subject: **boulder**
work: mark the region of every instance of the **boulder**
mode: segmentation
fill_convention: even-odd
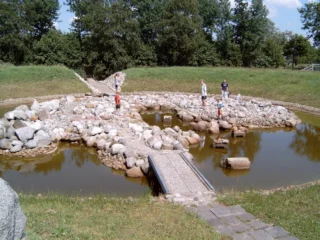
[[[161,131],[160,127],[156,126],[153,126],[152,129],[152,134],[157,134],[161,132]]]
[[[242,157],[236,157],[234,158],[228,158],[224,159],[221,161],[221,165],[222,167],[231,169],[236,170],[241,170],[250,169],[250,162],[248,158]]]
[[[3,150],[9,149],[13,148],[12,147],[11,141],[8,139],[4,138],[0,140],[0,149],[5,149]]]
[[[149,171],[149,162],[145,162],[144,165],[143,165],[140,167],[142,171],[145,175],[147,175]]]
[[[157,150],[160,150],[162,146],[163,142],[161,140],[157,140],[153,145],[152,147]]]
[[[181,143],[179,144],[182,144],[184,148],[188,148],[189,144],[189,141],[185,138],[187,137],[179,136],[177,140]]]
[[[163,143],[162,145],[162,149],[165,150],[173,150],[174,146],[173,148],[173,145],[167,143]]]
[[[22,127],[26,127],[27,126],[23,121],[19,120],[15,120],[13,126],[15,129],[22,128]]]
[[[35,131],[38,131],[43,128],[43,122],[42,122],[38,120],[34,122],[28,122],[24,121],[23,123],[29,127],[33,128]]]
[[[22,145],[17,145],[13,146],[10,150],[11,153],[15,153],[21,151],[22,149]]]
[[[232,127],[233,126],[226,121],[224,121],[220,120],[219,123],[219,125],[220,129],[227,130],[231,129]]]
[[[39,120],[43,121],[49,119],[51,119],[51,115],[49,111],[46,109],[42,109],[44,110],[39,111],[38,116]]]
[[[285,125],[288,127],[295,127],[297,125],[297,121],[295,119],[291,118],[290,119],[285,121]]]
[[[25,112],[21,110],[16,110],[12,111],[14,112],[14,118],[20,120],[27,120],[27,116]]]
[[[146,141],[150,138],[152,137],[152,130],[145,130],[143,133],[143,139]]]
[[[219,134],[220,130],[219,128],[219,124],[215,121],[211,121],[211,124],[209,128],[208,127],[208,132],[211,134]]]
[[[13,138],[11,137],[15,136],[15,131],[14,127],[11,126],[7,128],[5,136],[7,137],[5,138]]]
[[[8,120],[9,121],[14,119],[14,111],[9,111],[11,112],[6,112],[8,113],[4,114],[4,118]]]
[[[25,148],[28,149],[32,149],[36,148],[38,144],[38,140],[34,139],[30,140],[29,141],[25,143]]]
[[[111,151],[111,152],[113,155],[122,154],[125,152],[126,148],[124,145],[120,144],[114,144],[113,146],[112,144]]]
[[[198,142],[198,144],[201,140],[201,137],[197,134],[191,131],[190,136],[192,138]]]
[[[101,139],[96,142],[97,148],[97,149],[101,150],[105,150],[105,146],[106,142],[104,139]]]
[[[26,143],[28,140],[33,138],[35,130],[33,128],[29,127],[24,127],[22,128],[16,129],[15,132],[17,136],[19,139],[20,140],[24,143]]]
[[[145,164],[145,161],[140,159],[141,160],[137,160],[135,164],[137,167],[141,167],[142,166]]]
[[[23,146],[25,144],[23,142],[16,140],[14,140],[11,142],[13,146],[19,145]]]
[[[207,131],[207,130],[210,126],[210,124],[208,122],[204,121],[200,121],[195,125],[193,125],[193,129],[196,131],[202,132]]]
[[[20,207],[18,196],[15,191],[11,188],[7,182],[0,178],[0,236],[0,240],[11,240],[22,239],[24,236],[24,231],[26,224],[26,218]]]
[[[144,175],[140,168],[141,167],[134,167],[130,169],[128,169],[126,170],[126,174],[128,177],[137,178],[143,177]]]
[[[88,132],[90,136],[94,136],[103,132],[103,129],[102,129],[98,127],[91,127]]]
[[[195,139],[191,137],[186,137],[186,138],[188,141],[190,145],[194,145],[198,143],[199,142]]]
[[[135,163],[136,163],[137,159],[133,157],[128,157],[126,160],[126,165],[129,169],[130,168],[134,167]]]

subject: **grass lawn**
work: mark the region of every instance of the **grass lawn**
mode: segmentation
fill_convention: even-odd
[[[88,87],[79,80],[77,79],[72,70],[62,66],[18,66],[20,67],[12,66],[0,66],[0,100],[11,98],[20,98],[42,96],[60,94],[83,93],[90,91]]]
[[[209,225],[191,213],[186,213],[183,207],[167,203],[160,203],[152,202],[148,196],[143,197],[135,200],[98,196],[91,198],[70,197],[62,195],[52,195],[40,197],[33,195],[19,194],[20,203],[27,218],[27,226],[26,231],[28,239],[36,240],[41,239],[82,239],[80,240],[89,239],[95,240],[100,239],[162,239],[223,239],[220,235],[213,230]]]
[[[302,240],[304,239],[313,240],[319,239],[320,233],[320,185],[315,185],[300,189],[289,190],[284,192],[278,191],[269,195],[262,195],[256,192],[238,193],[229,193],[219,197],[219,201],[227,205],[232,205],[239,204],[248,211],[264,221],[280,225],[292,234]]]
[[[234,94],[242,93],[242,95],[253,96],[277,100],[297,103],[310,106],[320,107],[320,72],[310,72],[286,70],[260,69],[209,67],[172,67],[162,68],[159,67],[155,68],[134,68],[123,71],[128,75],[123,87],[123,91],[131,92],[136,91],[160,91],[183,92],[196,92],[200,94],[201,87],[200,82],[201,78],[207,83],[208,93],[219,94],[221,89],[220,85],[223,79],[227,79],[229,86],[229,90]]]

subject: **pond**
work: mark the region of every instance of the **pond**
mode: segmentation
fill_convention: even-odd
[[[228,190],[264,189],[268,189],[295,184],[299,184],[320,179],[320,117],[304,113],[296,113],[304,121],[294,129],[289,128],[281,129],[256,130],[248,133],[244,138],[232,138],[230,132],[222,132],[221,137],[230,139],[229,149],[219,150],[213,149],[211,146],[213,138],[218,137],[213,135],[205,134],[206,138],[204,144],[190,148],[190,152],[195,158],[194,164],[218,191]],[[147,112],[142,114],[142,118],[150,125],[156,125],[162,128],[167,127],[179,126],[184,130],[190,130],[189,126],[183,123],[172,113]],[[244,171],[227,170],[220,167],[220,161],[227,157],[248,157],[251,162],[251,169]],[[164,124],[162,120],[164,115],[170,114],[173,118],[171,123]]]
[[[31,158],[29,159],[17,159],[0,157],[0,176],[8,182],[16,191],[30,193],[59,192],[80,195],[102,194],[120,196],[135,196],[142,195],[150,191],[149,189],[153,187],[153,182],[144,177],[139,179],[125,177],[123,171],[116,171],[102,164],[97,155],[95,149],[86,148],[82,145],[60,144],[58,151],[51,155]]]

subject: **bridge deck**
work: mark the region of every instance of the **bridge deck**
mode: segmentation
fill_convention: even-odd
[[[196,168],[187,160],[183,158],[179,153],[160,153],[152,154],[149,158],[151,164],[156,174],[162,188],[165,193],[175,194],[177,193],[185,195],[192,195],[196,194],[200,192],[204,192],[214,190],[212,186],[206,180]]]

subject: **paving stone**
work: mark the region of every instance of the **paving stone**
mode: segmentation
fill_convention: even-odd
[[[251,229],[251,226],[247,225],[246,223],[240,222],[240,224],[230,225],[230,226],[233,230],[233,231],[237,233],[241,233],[247,231]]]
[[[220,225],[222,226],[218,226],[214,227],[215,230],[221,234],[231,236],[235,234],[235,233],[232,229],[231,227],[224,225]]]
[[[242,214],[247,212],[239,205],[234,205],[236,206],[232,206],[228,207],[231,214],[237,215]]]
[[[258,221],[253,221],[246,223],[249,225],[255,230],[257,230],[271,226],[269,225],[268,225],[265,223],[261,221],[257,220]]]
[[[262,230],[256,230],[258,231],[248,232],[251,236],[257,240],[274,240],[274,238],[266,232]]]
[[[249,213],[243,213],[236,216],[237,217],[242,221],[246,222],[254,220],[256,220],[256,217]]]
[[[239,234],[236,234],[232,236],[233,240],[254,240],[254,238],[253,238],[247,233],[243,233]]]
[[[223,226],[226,226],[224,222],[223,222],[218,218],[214,218],[206,220],[209,224],[210,225],[215,228],[216,227],[221,226],[225,225]]]
[[[197,211],[197,215],[203,219],[207,221],[208,220],[213,219],[217,219],[217,217],[210,211]]]
[[[219,218],[228,225],[239,224],[242,222],[236,217],[237,216],[231,215],[229,216]]]
[[[277,238],[277,240],[300,240],[296,237],[292,236],[284,236],[286,237]]]
[[[275,238],[283,237],[289,235],[289,233],[281,227],[279,226],[272,226],[274,227],[270,227],[265,229],[263,229]]]
[[[228,208],[228,207],[221,205],[217,205],[215,204],[213,208],[210,210],[218,217],[223,217],[230,216],[231,214]]]

